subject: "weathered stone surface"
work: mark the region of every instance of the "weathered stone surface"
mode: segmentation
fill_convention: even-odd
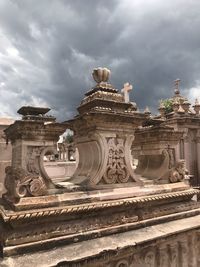
[[[199,188],[194,189],[185,179],[189,177],[183,162],[177,155],[177,144],[183,133],[171,127],[166,127],[164,118],[152,118],[149,112],[142,113],[138,112],[135,103],[131,103],[128,98],[118,93],[118,90],[108,83],[109,71],[105,68],[99,68],[94,71],[93,76],[98,84],[88,92],[78,108],[79,114],[74,119],[63,124],[56,123],[54,118],[47,116],[45,109],[28,107],[20,109],[24,119],[16,122],[6,130],[7,137],[12,140],[13,152],[12,167],[8,168],[6,182],[7,194],[0,201],[0,230],[1,266],[49,266],[126,267],[130,266],[145,267],[168,267],[179,266],[198,267],[200,262],[198,258],[199,246],[200,215]],[[74,140],[79,150],[79,162],[77,170],[71,179],[63,183],[62,189],[55,185],[44,169],[43,159],[46,152],[52,152],[58,137],[67,127],[71,127],[75,133]],[[144,161],[139,159],[138,167],[135,172],[132,165],[131,146],[134,139],[133,150],[138,157],[144,156]],[[189,112],[187,102],[181,98],[177,88],[176,101],[182,106],[176,112]],[[46,186],[45,191],[35,195],[33,190],[42,188],[31,184],[41,179]]]
[[[2,263],[6,267],[30,266],[41,267],[54,266],[67,267],[76,266],[99,267],[112,266],[114,267],[119,266],[156,267],[176,266],[199,267],[199,248],[200,244],[199,235],[199,226],[200,214],[191,218],[187,218],[159,224],[152,226],[145,227],[141,229],[126,232],[105,237],[97,238],[93,240],[76,243],[69,245],[62,246],[58,248],[51,249],[45,252],[34,253],[25,255],[21,255],[5,259]]]
[[[161,115],[156,117],[156,119],[162,119],[163,121],[162,126],[171,126],[178,131],[181,131],[185,134],[180,138],[178,143],[175,148],[177,157],[177,160],[184,159],[186,163],[186,167],[191,175],[193,175],[193,185],[200,185],[200,160],[199,162],[200,148],[199,130],[200,124],[200,117],[199,113],[200,107],[198,100],[196,100],[193,106],[193,111],[191,107],[190,109],[190,104],[187,98],[183,97],[180,93],[180,81],[179,79],[175,81],[175,89],[174,96],[171,98],[173,111],[165,114],[165,109],[162,103],[159,108]]]
[[[134,104],[128,101],[125,101],[124,97],[115,90],[111,91],[105,87],[104,88],[100,81],[97,86],[91,90],[91,92],[86,94],[78,109],[79,113],[73,120],[66,122],[67,126],[71,128],[74,132],[74,137],[79,153],[79,163],[76,171],[71,179],[71,183],[82,185],[88,188],[99,188],[106,185],[107,187],[120,184],[122,187],[125,183],[142,184],[138,177],[134,175],[131,163],[131,145],[134,138],[134,130],[146,120],[146,114],[135,111],[137,110]],[[94,71],[96,76],[102,75],[103,70]],[[100,77],[95,79],[99,82],[102,78]]]
[[[48,190],[56,187],[48,175],[44,167],[44,157],[46,153],[56,153],[56,148],[59,137],[65,130],[65,125],[55,122],[55,118],[51,116],[43,115],[50,109],[44,108],[22,107],[18,112],[23,115],[22,120],[17,120],[5,130],[6,137],[12,142],[12,160],[11,167],[7,167],[6,172],[5,187],[7,191],[4,195],[5,198],[12,203],[17,203],[20,198],[27,196],[35,196],[47,194]]]

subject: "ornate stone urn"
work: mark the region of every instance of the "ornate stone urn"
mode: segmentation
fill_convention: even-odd
[[[94,79],[98,84],[88,92],[78,108],[79,114],[72,120],[66,122],[67,126],[73,130],[75,135],[74,137],[79,153],[79,162],[77,170],[71,179],[71,182],[93,188],[98,187],[109,187],[109,185],[123,186],[131,183],[131,185],[141,184],[141,181],[134,175],[131,160],[131,145],[133,141],[135,129],[147,118],[146,114],[137,112],[135,103],[126,102],[123,95],[119,93],[112,85],[108,83],[110,71],[105,68],[94,69],[92,74]]]

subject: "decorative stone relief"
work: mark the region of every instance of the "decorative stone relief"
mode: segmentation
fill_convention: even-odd
[[[116,267],[129,267],[129,264],[127,260],[120,260],[116,265]]]
[[[108,148],[108,159],[107,168],[105,173],[103,177],[105,182],[108,184],[115,183],[125,183],[127,182],[129,178],[129,174],[125,163],[125,155],[124,140],[119,138],[111,138],[107,140]]]
[[[148,251],[145,256],[144,259],[145,266],[152,267],[154,267],[156,262],[155,253],[154,251]]]
[[[169,169],[173,168],[175,165],[175,153],[174,149],[170,148],[167,149],[167,150],[169,157]]]
[[[199,262],[198,257],[199,253],[198,248],[199,250],[199,239],[195,236],[198,236],[198,232],[194,231],[191,233],[184,233],[177,236],[171,237],[164,241],[158,242],[152,246],[147,246],[142,249],[138,246],[138,251],[131,252],[131,248],[129,253],[125,252],[126,251],[121,252],[121,259],[120,256],[120,250],[116,255],[116,260],[112,253],[109,258],[109,251],[107,257],[108,259],[105,263],[105,254],[103,259],[92,259],[96,263],[90,264],[89,258],[86,264],[82,264],[78,263],[74,266],[78,266],[103,267],[103,266],[110,267],[169,267],[181,266],[188,267],[197,267]],[[127,253],[128,254],[125,258],[123,255]],[[102,264],[101,260],[104,262]]]
[[[27,196],[39,196],[45,194],[47,189],[42,177],[37,175],[33,175],[29,173],[21,167],[17,168],[12,167],[8,166],[5,171],[6,173],[5,183],[5,187],[7,190],[6,194],[4,196],[8,199],[12,200],[21,198]]]
[[[26,149],[28,150],[27,153],[27,169],[30,173],[35,174],[39,175],[38,174],[40,173],[39,166],[38,157],[40,156],[41,152],[41,148],[39,147],[32,147],[30,146]]]
[[[185,165],[185,160],[179,160],[178,162],[177,160],[175,167],[170,171],[169,180],[172,183],[179,182],[183,180],[184,180],[185,176],[187,172]]]
[[[37,196],[46,195],[48,188],[52,188],[55,186],[46,172],[44,166],[43,160],[44,156],[47,152],[51,153],[55,153],[55,149],[53,147],[33,146],[27,146],[26,163],[25,168],[21,167],[7,167],[5,171],[6,173],[5,182],[5,187],[8,191],[4,195],[9,201],[14,202],[18,199],[25,197],[32,196]]]

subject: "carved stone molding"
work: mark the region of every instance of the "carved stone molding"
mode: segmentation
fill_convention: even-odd
[[[197,232],[193,231],[188,233],[179,234],[176,236],[165,239],[167,240],[156,241],[156,243],[147,245],[143,248],[138,245],[136,250],[129,248],[129,253],[125,250],[122,252],[118,251],[113,257],[113,253],[106,252],[102,258],[93,258],[91,261],[88,259],[80,263],[76,263],[72,266],[76,267],[80,266],[87,267],[85,266],[94,267],[105,267],[103,266],[110,267],[175,267],[179,266],[188,267],[197,267],[199,262],[198,257],[199,253],[198,249],[199,245],[199,240],[195,237]],[[60,265],[63,267],[69,265]],[[121,254],[121,259],[119,258]]]
[[[128,182],[129,178],[129,174],[126,166],[125,159],[125,154],[124,139],[118,138],[109,138],[107,139],[108,151],[108,160],[106,170],[104,175],[103,178],[106,184],[115,183],[124,183]]]

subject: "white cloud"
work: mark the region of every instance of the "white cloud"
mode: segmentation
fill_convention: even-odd
[[[195,103],[194,102],[197,98],[200,103],[200,83],[197,87],[193,87],[188,90],[188,97],[191,102],[191,103]]]
[[[111,68],[111,81],[116,88],[121,88],[124,82],[134,83],[134,99],[141,109],[146,106],[157,107],[159,99],[171,96],[171,83],[177,77],[181,77],[184,88],[192,88],[184,91],[192,98],[199,97],[199,88],[196,84],[196,80],[200,80],[199,46],[200,37],[197,33],[200,27],[200,20],[199,13],[200,1],[172,0],[167,1],[153,0],[125,0],[121,1],[111,0],[102,0],[98,1],[88,0],[51,1],[47,0],[39,1],[36,6],[35,1],[19,0],[0,0],[0,116],[4,114],[13,115],[21,105],[28,104],[49,106],[59,118],[65,120],[74,114],[75,110],[84,94],[93,84],[91,73],[94,67],[103,66]]]

